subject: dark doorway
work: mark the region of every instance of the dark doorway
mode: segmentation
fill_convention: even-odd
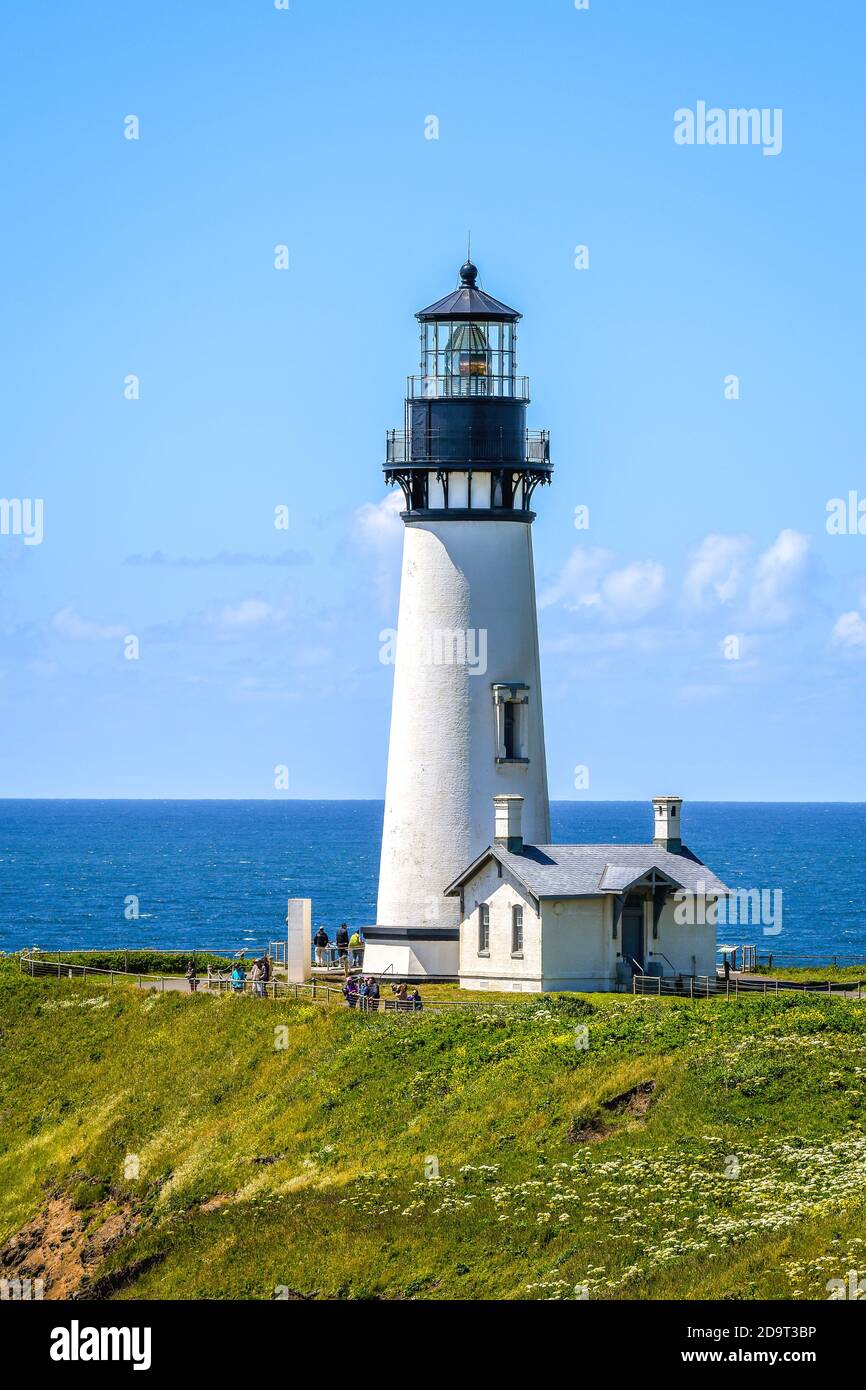
[[[629,894],[626,899],[621,920],[622,942],[622,955],[625,963],[634,971],[638,965],[642,974],[644,967],[644,913],[643,900],[639,895]]]

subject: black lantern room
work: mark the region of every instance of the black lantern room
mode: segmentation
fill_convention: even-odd
[[[421,374],[408,379],[404,430],[387,432],[386,482],[400,484],[406,500],[405,520],[415,517],[531,520],[530,501],[536,484],[550,481],[548,432],[526,429],[526,409],[529,398],[528,378],[516,375],[516,327],[521,315],[477,287],[478,269],[468,260],[461,268],[459,288],[416,315],[421,327]]]

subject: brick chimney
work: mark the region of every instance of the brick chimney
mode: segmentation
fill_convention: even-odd
[[[682,799],[674,796],[653,797],[654,823],[653,845],[672,853],[680,853],[682,849],[681,822]]]
[[[514,854],[521,854],[523,850],[522,825],[522,808],[524,799],[521,794],[502,794],[493,796],[495,812],[494,843]]]

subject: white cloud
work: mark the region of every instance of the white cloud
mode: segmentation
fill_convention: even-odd
[[[809,554],[809,538],[801,533],[787,528],[782,530],[772,545],[760,555],[756,564],[749,596],[749,615],[753,621],[762,624],[777,624],[786,622],[792,617],[802,592],[803,581],[807,576],[807,562]]]
[[[577,546],[571,552],[556,579],[540,596],[539,607],[544,608],[559,604],[570,611],[590,610],[609,621],[626,621],[640,619],[657,607],[662,598],[665,582],[665,572],[663,566],[653,561],[634,561],[620,568],[614,568],[615,556],[603,548]]]
[[[55,613],[51,621],[52,628],[65,638],[75,641],[93,641],[114,640],[125,637],[127,630],[124,626],[102,624],[78,617],[72,606],[68,606]]]
[[[661,564],[651,561],[637,561],[606,575],[602,581],[601,590],[605,614],[615,620],[633,620],[641,618],[657,607],[662,600],[665,582],[665,571]]]
[[[403,532],[403,525],[399,514],[405,505],[402,490],[394,490],[377,503],[364,503],[354,514],[353,538],[362,548],[373,552],[374,558],[373,582],[382,611],[391,612],[396,605]]]
[[[224,628],[236,630],[276,623],[284,617],[283,612],[261,599],[249,598],[232,605],[225,605],[216,616],[215,621]]]
[[[748,536],[709,534],[695,547],[683,584],[683,598],[688,608],[707,609],[716,606],[734,606],[739,610],[744,624],[762,627],[782,624],[789,621],[806,594],[805,583],[810,580],[809,541],[806,535],[791,529],[783,529],[770,546],[753,561],[751,557],[752,541]]]
[[[403,526],[399,514],[404,505],[402,490],[394,490],[377,503],[366,502],[355,511],[355,536],[362,543],[373,548],[392,547],[402,539]]]
[[[601,574],[613,564],[614,557],[612,553],[601,548],[577,546],[571,551],[555,581],[542,592],[539,598],[539,608],[545,608],[561,602],[570,611],[598,605],[601,599],[599,587]]]
[[[833,628],[833,640],[840,646],[856,649],[866,648],[866,622],[858,611],[854,610],[842,614],[836,621]]]
[[[746,576],[746,569],[751,543],[748,537],[716,534],[709,534],[693,550],[691,562],[683,583],[684,596],[688,604],[695,607],[705,607],[714,601],[723,605],[732,602],[742,591]]]

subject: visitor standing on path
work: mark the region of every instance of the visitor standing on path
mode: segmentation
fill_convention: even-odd
[[[349,933],[346,923],[342,923],[338,929],[336,935],[336,944],[339,960],[345,970],[348,966]]]
[[[188,986],[191,993],[196,991],[198,986],[197,972],[194,961],[191,958],[188,962],[186,970],[186,978],[188,982]]]
[[[330,944],[328,934],[324,927],[320,926],[314,937],[315,959],[316,966],[325,966],[327,962],[326,957],[327,948]]]

